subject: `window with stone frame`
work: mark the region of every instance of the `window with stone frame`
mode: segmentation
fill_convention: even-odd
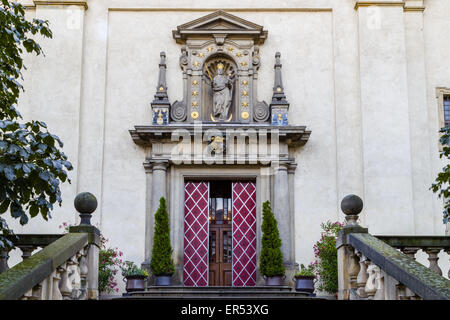
[[[443,101],[444,123],[445,126],[450,126],[450,94],[446,94],[448,95],[443,95]]]
[[[443,87],[439,87],[437,88],[436,89],[436,97],[438,101],[438,108],[439,124],[439,128],[445,127],[450,125],[450,88]]]

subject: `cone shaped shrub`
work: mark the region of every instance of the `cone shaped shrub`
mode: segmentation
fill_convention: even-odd
[[[164,197],[161,197],[159,207],[155,214],[155,223],[153,243],[152,256],[150,267],[152,273],[157,276],[168,276],[173,274],[175,270],[172,257],[172,249],[170,241],[170,237],[169,216],[167,210],[166,201]]]
[[[285,272],[285,269],[283,265],[283,257],[281,249],[281,245],[282,243],[280,238],[276,220],[271,208],[269,200],[263,203],[262,241],[262,245],[260,257],[260,273],[267,277],[283,276]]]

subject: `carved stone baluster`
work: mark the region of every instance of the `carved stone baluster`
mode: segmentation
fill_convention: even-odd
[[[422,300],[422,298],[413,292],[408,288],[407,289],[410,293],[411,291],[410,300]]]
[[[61,275],[61,280],[59,284],[59,289],[62,295],[64,300],[69,300],[71,297],[72,292],[72,288],[71,284],[69,280],[69,274],[70,270],[68,270],[67,263],[64,263],[62,266],[58,267],[58,269]]]
[[[374,300],[385,300],[385,296],[384,279],[384,275],[380,268],[377,266],[375,270],[376,272],[376,280],[377,290],[374,297]]]
[[[406,286],[400,283],[396,285],[397,291],[397,300],[410,300],[410,297],[411,296],[407,295],[406,290],[407,289]]]
[[[69,283],[71,284],[72,288],[72,293],[71,298],[73,299],[77,299],[79,294],[80,288],[80,274],[78,260],[78,253],[70,259],[67,263],[68,270],[69,274]]]
[[[357,255],[355,253],[353,248],[350,247],[348,248],[349,252],[348,271],[350,282],[350,288],[352,289],[356,289],[357,285],[357,278],[359,271],[359,263]]]
[[[80,295],[77,299],[84,300],[88,297],[86,296],[87,286],[88,267],[87,258],[87,250],[85,247],[84,249],[80,251],[79,263],[80,269]]]
[[[32,254],[32,253],[36,248],[36,246],[18,246],[22,252],[22,259],[25,260],[29,258]]]
[[[32,288],[32,296],[28,299],[31,300],[43,300],[43,283],[39,283],[41,284],[38,284]]]
[[[428,255],[428,259],[430,263],[429,268],[430,269],[442,276],[442,271],[439,266],[438,263],[439,258],[438,255],[441,250],[440,248],[427,248],[424,250]]]
[[[415,260],[415,255],[420,248],[416,247],[406,247],[401,249],[402,252],[413,260]],[[410,297],[410,299],[415,299],[415,297],[417,297],[415,293],[413,292],[408,288],[404,289],[406,290],[405,295]]]
[[[21,298],[18,299],[20,300],[32,300],[32,289],[31,289],[25,293]]]
[[[9,251],[5,250],[0,250],[0,274],[8,270],[9,268],[8,263],[9,255]]]
[[[415,255],[420,248],[416,247],[406,247],[401,249],[401,251],[406,255],[412,259],[415,260]]]
[[[360,268],[357,278],[357,293],[360,297],[364,298],[367,297],[365,290],[365,286],[368,278],[367,271],[367,265],[366,263],[367,259],[360,251],[356,250],[355,252],[356,254],[359,258],[359,262]]]
[[[377,280],[376,282],[377,274],[377,269],[379,269],[376,265],[371,262],[370,263],[367,269],[368,275],[369,275],[366,283],[365,290],[366,293],[369,300],[373,300],[375,295],[377,291]]]
[[[58,268],[58,269],[54,271],[51,277],[52,283],[51,296],[51,300],[63,300],[63,297],[60,291],[59,287],[59,283],[61,279],[61,269]]]
[[[445,251],[447,254],[448,255],[450,256],[450,248],[447,248]],[[450,280],[450,269],[449,267],[448,273],[448,277]]]

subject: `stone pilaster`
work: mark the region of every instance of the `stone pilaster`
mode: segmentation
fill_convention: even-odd
[[[161,197],[167,198],[167,187],[166,183],[167,179],[167,169],[170,163],[166,160],[157,160],[159,161],[149,160],[144,165],[146,176],[147,191],[146,198],[146,206],[145,249],[145,260],[142,264],[143,266],[148,268],[151,257],[153,244],[154,222],[154,215],[159,206],[159,201]]]
[[[293,234],[294,228],[291,215],[293,214],[290,209],[291,204],[290,201],[290,193],[288,172],[289,164],[285,163],[280,163],[279,166],[274,168],[273,191],[274,189],[272,209],[277,220],[281,241],[282,239],[282,245],[281,249],[283,254],[284,262],[286,269],[286,276],[287,282],[289,282],[295,269],[295,256],[293,248]]]
[[[409,100],[408,91],[406,36],[403,6],[404,1],[370,1],[370,7],[368,2],[357,1],[356,6],[359,24],[360,101],[362,121],[362,140],[364,187],[366,206],[366,223],[372,226],[375,233],[382,228],[385,233],[403,233],[408,234],[414,231],[412,183],[411,179],[412,173]],[[382,223],[389,220],[389,224]]]

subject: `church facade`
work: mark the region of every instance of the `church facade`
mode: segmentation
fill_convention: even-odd
[[[61,222],[78,223],[72,200],[78,192],[89,191],[97,197],[99,206],[92,219],[112,245],[124,251],[125,259],[148,265],[151,255],[155,212],[161,197],[167,198],[176,271],[175,282],[187,286],[253,286],[264,283],[257,269],[261,242],[262,202],[269,200],[278,222],[288,282],[299,265],[314,261],[313,245],[320,237],[320,223],[328,221],[344,221],[339,202],[346,194],[358,194],[365,202],[360,222],[373,234],[410,235],[443,235],[447,231],[442,219],[442,201],[428,189],[443,165],[439,157],[439,129],[450,121],[450,46],[448,17],[450,5],[446,0],[403,1],[297,0],[281,4],[269,1],[222,1],[172,2],[139,0],[39,1],[24,0],[29,18],[48,19],[55,37],[40,41],[46,56],[25,57],[24,90],[19,109],[26,119],[40,119],[65,142],[64,149],[75,168],[71,173],[72,184],[63,185],[64,206],[56,209],[49,224],[33,218],[26,227],[10,224],[17,233],[53,233]]]

